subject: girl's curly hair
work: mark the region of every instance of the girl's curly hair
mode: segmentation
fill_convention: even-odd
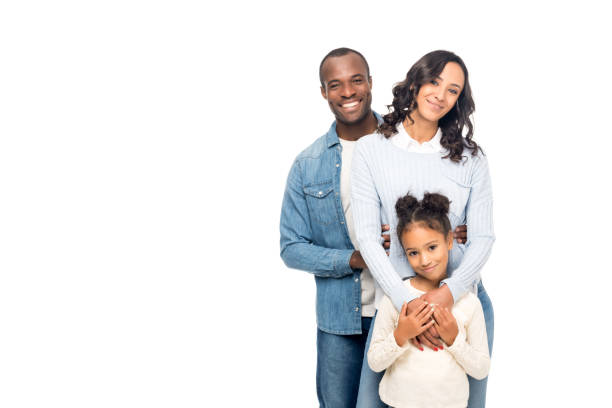
[[[411,67],[403,81],[397,84],[392,90],[393,98],[392,104],[388,105],[389,113],[383,117],[383,122],[379,127],[377,131],[388,138],[397,133],[396,127],[407,118],[413,123],[415,122],[410,115],[417,107],[416,98],[422,85],[430,82],[438,77],[448,62],[456,62],[463,71],[465,78],[464,88],[460,94],[455,105],[444,117],[440,119],[438,125],[442,132],[441,145],[448,150],[448,154],[443,158],[449,158],[456,163],[461,161],[464,148],[471,150],[471,155],[476,155],[480,149],[476,142],[472,140],[474,126],[470,118],[475,109],[468,78],[468,70],[460,57],[449,51],[438,50],[426,54]],[[467,132],[463,137],[463,128],[467,126]]]

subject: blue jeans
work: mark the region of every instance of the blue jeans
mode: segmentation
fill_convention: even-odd
[[[379,384],[385,372],[377,373],[371,370],[367,362],[367,351],[369,347],[371,339],[371,329],[366,344],[366,350],[362,367],[357,404],[356,408],[383,408],[388,407],[380,399],[378,391]],[[481,283],[478,283],[478,297],[482,305],[485,320],[490,356],[492,352],[494,332],[494,317],[493,308],[489,297]],[[470,387],[468,404],[468,408],[484,408],[486,401],[486,390],[488,377],[482,380],[476,380],[468,375],[468,378]],[[374,324],[375,317],[372,321],[372,329]]]
[[[362,364],[365,357],[364,351],[373,318],[362,317],[362,334],[352,335],[338,335],[325,332],[318,329],[317,334],[317,369],[316,380],[318,400],[321,408],[354,408],[357,398]]]

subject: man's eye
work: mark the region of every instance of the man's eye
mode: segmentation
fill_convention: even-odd
[[[361,83],[362,81],[362,79],[355,79],[354,82],[357,83]]]

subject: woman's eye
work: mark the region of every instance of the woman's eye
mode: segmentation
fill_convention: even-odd
[[[437,87],[438,83],[436,80],[431,80],[430,82],[432,85],[436,85]]]
[[[415,251],[410,251],[409,253],[408,251],[408,256],[413,256],[417,255],[417,252]]]
[[[453,89],[451,89],[450,92],[451,94],[456,95],[458,94],[457,90]]]
[[[432,251],[435,250],[437,247],[437,245],[432,245],[428,248]]]

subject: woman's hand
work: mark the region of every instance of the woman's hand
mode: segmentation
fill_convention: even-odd
[[[454,342],[458,333],[458,328],[457,323],[455,318],[449,310],[445,307],[436,307],[433,314],[435,321],[434,326],[440,335],[440,336],[448,346],[451,346]]]
[[[400,347],[405,345],[406,342],[418,335],[434,324],[434,322],[431,318],[433,312],[433,308],[424,302],[410,313],[408,313],[407,303],[404,301],[398,320],[398,325],[394,331],[394,335],[396,342]]]

